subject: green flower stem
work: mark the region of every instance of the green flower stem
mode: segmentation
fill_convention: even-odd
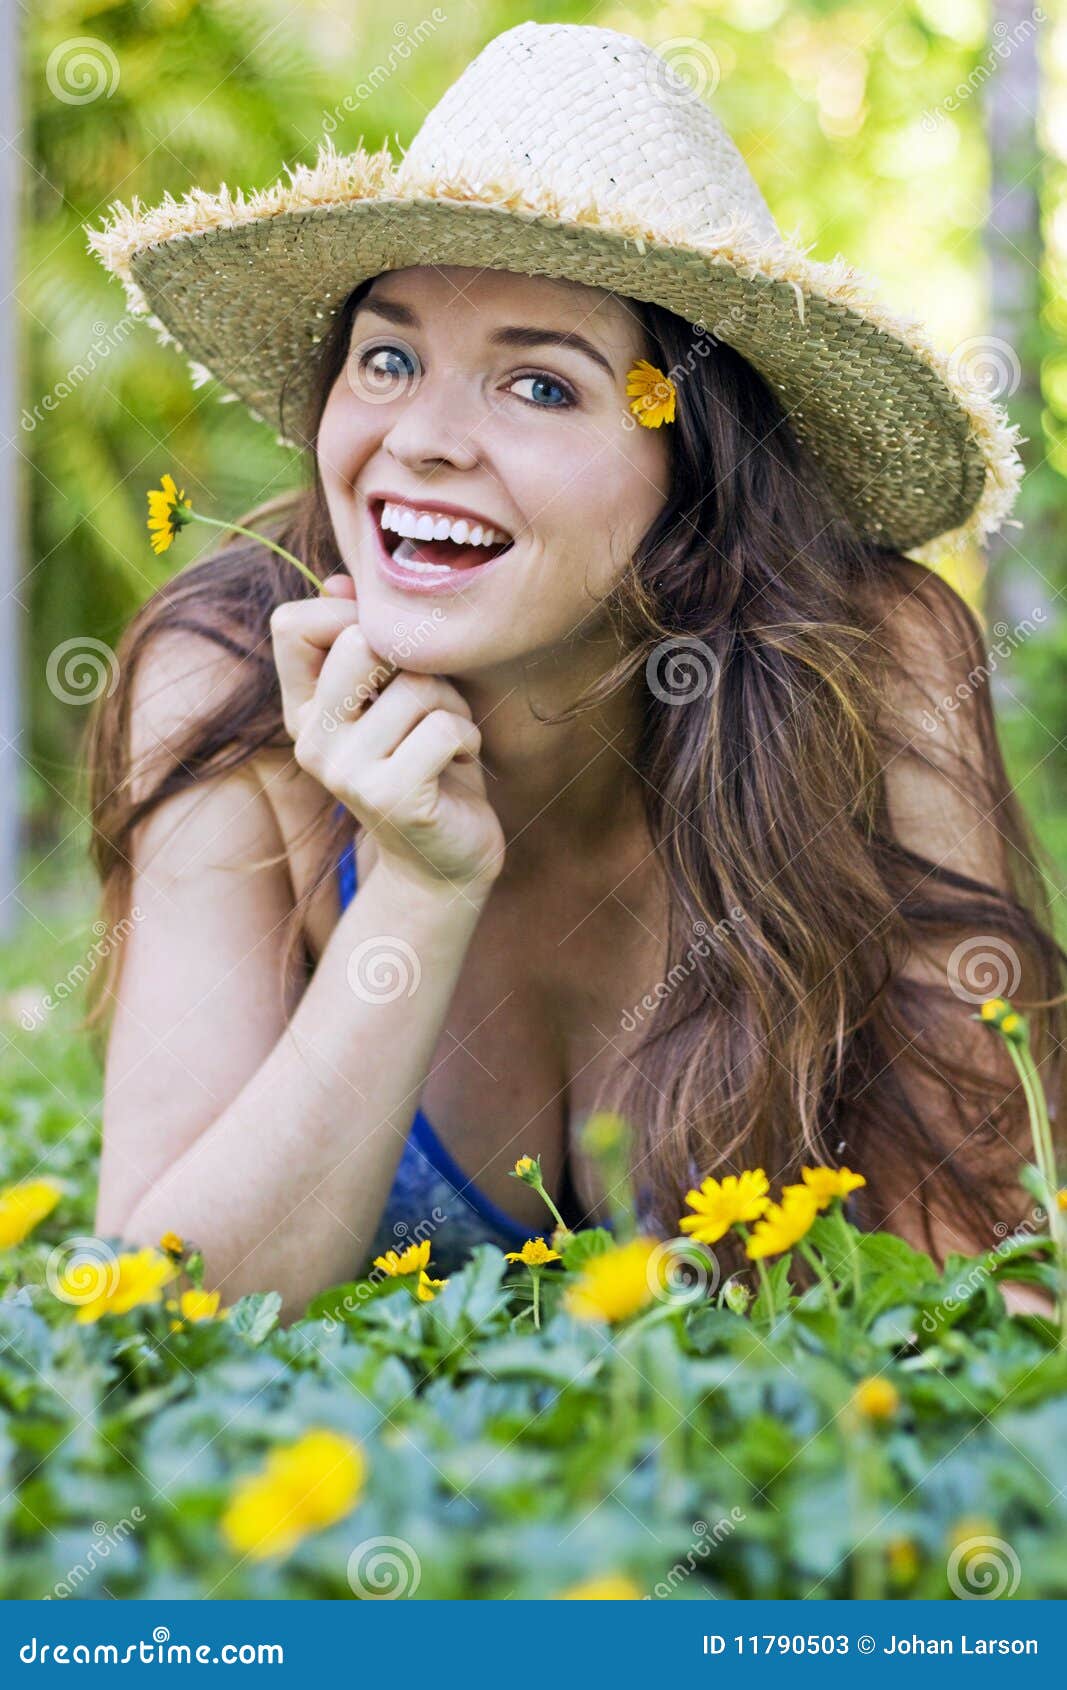
[[[1053,1247],[1058,1287],[1057,1298],[1061,1348],[1067,1347],[1067,1241],[1064,1237],[1063,1216],[1058,1205],[1058,1186],[1054,1147],[1044,1090],[1028,1041],[1023,1047],[1006,1037],[1004,1039],[1021,1082],[1027,1104],[1035,1155],[1045,1188],[1049,1231]]]
[[[532,1281],[533,1295],[533,1319],[535,1328],[539,1330],[541,1325],[540,1314],[540,1269],[528,1264],[528,1270]]]
[[[841,1314],[835,1286],[832,1279],[818,1254],[805,1239],[798,1241],[798,1248],[805,1259],[814,1270],[825,1290],[831,1307],[836,1315]]]
[[[769,1311],[768,1321],[770,1330],[773,1326],[778,1313],[770,1280],[763,1256],[755,1259],[762,1292]],[[736,1229],[747,1243],[751,1233],[748,1226],[741,1222],[736,1222]]]
[[[291,553],[266,537],[239,524],[213,519],[191,510],[188,514],[188,519],[221,529],[238,533],[250,538],[266,546],[278,555],[295,566],[321,594],[324,590],[323,584],[305,564]]]
[[[542,1182],[527,1181],[541,1197],[555,1219],[559,1227],[565,1231],[569,1231],[557,1207],[546,1190]]]

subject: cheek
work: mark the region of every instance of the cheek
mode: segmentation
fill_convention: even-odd
[[[366,408],[358,403],[342,377],[333,387],[322,414],[318,436],[317,452],[324,486],[329,492],[330,486],[348,482],[373,447],[372,429],[365,414]]]
[[[655,438],[650,430],[627,430],[620,426],[617,433],[572,434],[556,448],[529,455],[523,499],[532,528],[552,555],[581,566],[577,576],[599,595],[611,587],[667,498],[669,486],[669,442]]]

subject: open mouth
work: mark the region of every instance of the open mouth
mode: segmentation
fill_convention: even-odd
[[[459,518],[435,511],[430,507],[415,509],[410,506],[372,499],[370,506],[384,550],[396,563],[416,572],[430,575],[475,568],[498,558],[512,547],[515,538],[503,530],[465,518]]]

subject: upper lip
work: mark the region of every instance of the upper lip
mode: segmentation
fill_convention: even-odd
[[[368,504],[379,503],[400,504],[417,511],[438,513],[456,518],[465,518],[486,527],[490,527],[506,534],[511,541],[514,537],[511,530],[504,524],[489,518],[482,513],[454,502],[431,496],[418,499],[388,491],[367,493]]]

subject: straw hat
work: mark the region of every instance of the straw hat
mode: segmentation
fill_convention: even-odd
[[[931,342],[917,319],[896,315],[842,257],[819,263],[783,238],[742,156],[717,116],[647,44],[604,28],[528,22],[492,39],[427,116],[399,164],[386,148],[339,155],[328,139],[313,166],[290,167],[287,180],[251,194],[194,190],[149,210],[114,202],[102,230],[87,229],[90,247],[125,283],[130,308],[188,357],[196,386],[213,377],[288,443],[310,380],[313,348],[355,284],[386,270],[426,264],[468,266],[564,278],[664,306],[735,348],[764,376],[783,404],[795,432],[815,455],[846,516],[871,539],[913,551],[939,537],[938,551],[994,533],[1010,512],[1022,474],[1017,429],[985,390]]]

